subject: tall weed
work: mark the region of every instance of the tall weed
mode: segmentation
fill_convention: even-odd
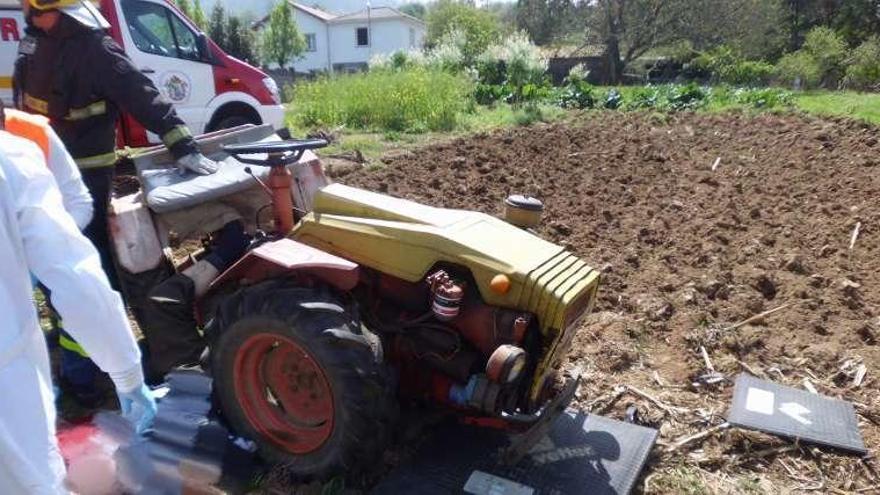
[[[453,130],[458,124],[462,114],[472,106],[473,83],[464,77],[439,70],[419,67],[395,70],[379,70],[349,75],[332,76],[294,86],[292,106],[294,117],[299,125],[307,127],[341,126],[366,130],[412,132],[439,131]]]

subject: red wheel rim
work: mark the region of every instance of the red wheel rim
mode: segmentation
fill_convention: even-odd
[[[247,338],[237,352],[234,367],[234,384],[236,396],[250,424],[264,437],[285,451],[295,454],[305,454],[320,448],[330,436],[333,428],[334,407],[331,387],[322,368],[303,347],[290,338],[268,333],[260,333]]]

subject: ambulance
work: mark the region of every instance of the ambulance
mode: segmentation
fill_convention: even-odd
[[[164,0],[102,0],[94,2],[111,25],[110,34],[122,47],[135,64],[175,106],[178,113],[195,135],[247,124],[270,124],[276,129],[283,128],[284,114],[279,89],[274,80],[258,69],[225,53],[173,4]],[[19,40],[23,37],[25,23],[19,0],[0,0],[0,97],[7,106],[12,104],[12,78]],[[124,115],[121,120],[118,138],[120,146],[138,147],[161,143],[159,137],[149,132],[130,116]]]

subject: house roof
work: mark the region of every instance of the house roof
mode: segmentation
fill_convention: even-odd
[[[337,17],[339,15],[325,11],[317,7],[313,7],[307,6],[290,0],[290,4],[295,8],[313,16],[317,18],[325,21],[329,21]]]
[[[390,19],[403,19],[418,23],[423,24],[422,20],[406,14],[392,7],[381,6],[375,7],[337,16],[332,19],[332,22],[345,22]]]
[[[417,18],[404,13],[392,7],[380,6],[344,14],[337,14],[326,11],[319,8],[305,5],[292,0],[288,0],[292,7],[327,23],[364,22],[370,20],[375,21],[380,20],[399,19],[421,24],[425,23]],[[269,16],[267,16],[253,24],[253,29],[260,29],[268,22]]]

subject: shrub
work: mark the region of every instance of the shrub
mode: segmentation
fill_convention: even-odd
[[[696,73],[708,73],[713,81],[728,84],[742,86],[759,86],[768,84],[773,74],[774,67],[770,64],[763,61],[746,60],[739,52],[724,45],[722,45],[698,56],[691,64]]]
[[[865,41],[853,51],[848,61],[848,65],[844,82],[846,86],[864,90],[877,88],[880,84],[880,38],[874,36]]]
[[[517,104],[524,102],[535,101],[545,96],[548,92],[542,89],[547,86],[545,74],[547,69],[547,60],[537,46],[533,45],[525,33],[514,33],[497,44],[493,45],[476,59],[476,64],[481,83],[488,84],[497,84],[503,75],[503,82],[512,89],[512,103]]]
[[[476,103],[483,105],[491,105],[498,101],[506,101],[511,98],[512,92],[509,86],[502,84],[486,84],[478,83],[475,88],[474,95]]]
[[[847,46],[843,38],[829,28],[821,26],[812,29],[806,35],[802,50],[810,54],[818,66],[821,81],[824,86],[835,86],[842,76],[842,67],[847,55]]]
[[[767,84],[771,81],[774,71],[774,67],[772,64],[762,61],[743,60],[732,67],[722,80],[724,83],[743,86],[762,86]]]
[[[777,64],[776,69],[776,75],[780,82],[784,83],[797,89],[805,89],[815,87],[820,83],[822,76],[821,68],[815,58],[806,51],[800,50],[798,51],[784,55]]]
[[[501,30],[499,21],[492,13],[469,4],[455,0],[440,0],[429,9],[426,20],[427,28],[426,42],[429,47],[439,46],[444,38],[452,31],[457,31],[461,34],[463,42],[460,46],[465,62],[469,65],[478,55],[499,39]]]
[[[777,76],[780,81],[793,86],[798,89],[804,89],[818,86],[835,87],[842,80],[844,73],[844,63],[847,58],[847,45],[841,37],[828,27],[816,27],[807,33],[805,41],[801,49],[795,52],[787,54],[781,58],[776,67]]]
[[[473,89],[472,83],[465,77],[434,69],[422,67],[415,67],[398,71],[373,71],[365,73],[324,78],[296,85],[293,112],[298,124],[305,127],[334,126],[343,125],[352,128],[382,131],[399,131],[416,132],[442,130],[450,130],[456,127],[462,114],[470,108]]]

